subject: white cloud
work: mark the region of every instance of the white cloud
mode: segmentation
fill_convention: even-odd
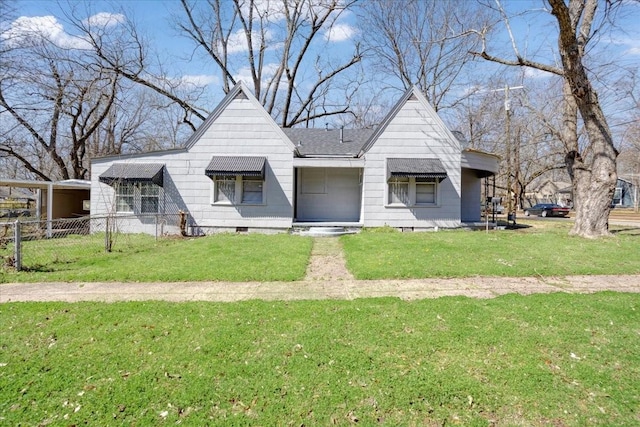
[[[125,16],[121,14],[114,14],[106,12],[100,12],[90,17],[83,21],[87,25],[94,27],[106,28],[114,26],[124,22]]]
[[[218,84],[219,80],[218,77],[211,75],[186,75],[181,77],[180,82],[186,85],[192,85],[198,87],[202,87],[206,86],[210,84]]]
[[[8,29],[3,32],[0,36],[12,46],[26,45],[39,43],[46,40],[62,48],[82,49],[86,49],[90,48],[90,44],[83,38],[71,35],[65,32],[63,27],[54,16],[26,17],[23,16],[18,18],[10,24]]]
[[[640,55],[640,38],[616,36],[603,40],[603,41],[612,45],[619,46],[623,48],[623,54],[628,55]]]
[[[548,72],[537,69],[536,69],[529,67],[525,67],[524,70],[524,75],[526,78],[537,79],[547,78],[551,76],[552,75]]]
[[[228,54],[232,54],[246,52],[248,51],[248,45],[245,30],[239,30],[230,35],[228,42],[227,49]],[[283,44],[273,42],[273,36],[271,30],[266,30],[264,34],[264,41],[269,51],[279,47]],[[251,38],[254,52],[260,51],[261,39],[262,35],[258,32],[254,31]]]
[[[636,39],[632,39],[630,38],[625,40],[624,41],[623,45],[629,48],[625,51],[626,56],[627,55],[640,55],[640,40]]]
[[[50,16],[37,16],[31,17],[23,16],[18,18],[9,24],[6,29],[0,35],[0,37],[12,46],[27,46],[31,44],[36,44],[46,41],[50,42],[61,48],[68,49],[90,49],[91,45],[84,37],[72,35],[66,32],[62,24],[58,21],[56,17]],[[124,15],[101,12],[84,20],[83,23],[91,27],[110,28],[124,21]]]
[[[268,0],[256,0],[253,2],[254,12],[254,19],[257,20],[261,16],[267,17],[270,22],[277,22],[285,18],[285,16],[282,4],[278,1]],[[248,8],[251,2],[245,2],[241,7],[242,12],[245,17],[249,17]]]
[[[264,66],[262,70],[262,85],[265,86],[274,75],[277,71],[279,67],[279,63],[269,63]],[[241,69],[234,76],[234,78],[237,82],[242,81],[249,87],[253,87],[253,78],[250,69],[247,66]]]
[[[324,39],[331,42],[339,42],[351,39],[357,32],[355,28],[348,24],[335,24],[329,28],[329,30],[324,33]]]
[[[248,51],[248,46],[246,36],[244,30],[239,30],[229,36],[227,47],[227,52],[230,54]],[[257,36],[259,34],[254,33],[251,40],[254,40],[253,36]]]

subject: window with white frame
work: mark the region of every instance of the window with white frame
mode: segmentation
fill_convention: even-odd
[[[393,205],[396,204],[405,205],[409,205],[409,177],[391,177],[388,182],[389,194],[388,199],[388,203]]]
[[[160,187],[152,183],[142,182],[139,185],[140,192],[141,210],[140,208],[141,213],[159,213],[159,192]]]
[[[415,204],[424,205],[432,204],[436,204],[437,200],[437,180],[433,178],[415,178]]]
[[[215,185],[214,193],[215,191],[214,201],[218,203],[235,203],[236,176],[220,175],[215,177],[214,183]]]
[[[242,177],[242,194],[241,203],[246,204],[262,204],[263,196],[263,181],[261,177]]]
[[[134,208],[135,190],[135,183],[131,182],[124,181],[117,184],[116,189],[116,198],[115,202],[116,206],[116,212],[124,212],[129,213],[133,212]]]
[[[264,203],[264,179],[259,176],[249,176],[237,175],[233,176],[227,175],[218,175],[214,177],[214,193],[213,202],[221,204],[245,204],[258,205]]]
[[[437,205],[438,187],[438,180],[434,178],[407,177],[403,176],[391,176],[388,181],[388,204],[391,206],[433,206]]]
[[[124,181],[117,184],[116,189],[116,212],[123,213],[131,213],[135,212],[144,213],[156,213],[160,212],[160,187],[154,183],[148,182],[138,182]]]

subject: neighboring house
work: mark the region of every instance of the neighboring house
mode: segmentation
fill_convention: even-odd
[[[538,203],[556,203],[565,206],[572,207],[573,194],[573,190],[570,183],[546,180],[525,195],[531,205]],[[626,208],[634,207],[638,190],[631,180],[622,178],[618,178],[613,197],[611,207]]]
[[[19,188],[0,186],[0,218],[10,218],[22,216],[30,216],[36,199],[34,193],[25,188]]]
[[[279,230],[316,225],[358,227],[388,226],[405,229],[459,228],[463,223],[480,221],[481,180],[496,173],[498,169],[498,156],[461,147],[460,141],[447,128],[417,88],[408,90],[378,127],[372,130],[280,128],[244,84],[239,83],[227,95],[182,148],[150,153],[99,158],[92,160],[91,215],[119,213],[139,216],[140,222],[134,231],[146,231],[145,213],[175,214],[180,211],[188,213],[189,233],[202,234],[227,230]]]
[[[528,206],[523,206],[523,208],[530,207],[539,203],[553,203],[568,207],[572,206],[572,188],[570,182],[556,181],[548,180],[548,179],[541,182],[537,185],[531,185],[531,190],[524,195],[527,200]]]
[[[612,202],[612,206],[617,207],[625,208],[636,207],[636,200],[638,196],[638,190],[631,180],[624,179],[622,178],[618,178],[616,185]]]

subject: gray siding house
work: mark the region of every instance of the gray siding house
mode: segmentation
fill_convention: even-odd
[[[363,227],[387,226],[406,229],[456,228],[467,222],[480,221],[481,180],[496,173],[498,169],[498,157],[488,153],[462,148],[459,140],[444,124],[417,88],[409,89],[375,130],[280,128],[243,83],[239,83],[227,95],[182,148],[148,153],[97,158],[92,161],[91,198],[91,215],[134,215],[140,219],[129,223],[131,232],[151,232],[148,214],[175,214],[181,211],[187,214],[190,233],[207,234],[222,231],[251,230],[282,230],[313,225]]]

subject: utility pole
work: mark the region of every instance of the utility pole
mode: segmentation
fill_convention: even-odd
[[[505,98],[504,105],[506,117],[505,126],[505,136],[506,138],[505,145],[507,168],[506,193],[507,193],[507,217],[508,223],[512,220],[514,226],[516,222],[515,207],[513,202],[512,191],[512,170],[511,125],[511,101],[509,97],[509,91],[512,90],[523,89],[525,86],[518,86],[510,87],[506,84],[505,88],[491,90],[492,92],[505,91]]]
[[[505,85],[504,88],[484,90],[477,93],[496,92],[505,91],[505,98],[504,105],[506,117],[505,126],[505,145],[507,169],[507,180],[506,184],[507,202],[507,216],[508,222],[513,220],[513,226],[516,222],[515,207],[513,202],[513,198],[511,194],[512,178],[512,165],[511,130],[510,126],[511,116],[511,101],[508,93],[512,90],[524,89],[524,86],[513,86]],[[517,149],[516,161],[519,162],[519,149]],[[473,142],[473,135],[470,136]],[[494,190],[495,188],[495,180],[494,182]]]

